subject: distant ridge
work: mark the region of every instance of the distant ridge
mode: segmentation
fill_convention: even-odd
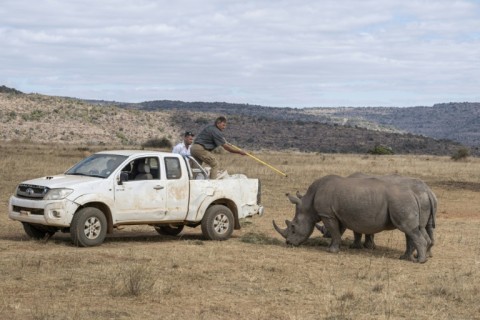
[[[0,86],[0,93],[6,93],[19,94],[23,94],[23,92],[17,90],[12,88],[6,87],[5,85],[1,85],[3,86]]]
[[[283,121],[299,121],[307,123],[312,122],[334,125],[339,125],[393,133],[411,133],[437,139],[447,139],[461,143],[478,150],[480,146],[480,103],[447,103],[437,104],[432,107],[359,107],[315,108],[303,108],[299,109],[289,108],[266,107],[257,105],[227,103],[223,102],[190,102],[159,100],[132,104],[121,104],[122,107],[151,111],[156,110],[171,110],[199,112],[206,112],[229,115],[242,115],[262,119],[269,119]]]

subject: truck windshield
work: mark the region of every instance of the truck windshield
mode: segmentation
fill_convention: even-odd
[[[110,176],[127,158],[127,156],[116,155],[112,154],[95,154],[82,160],[67,171],[66,170],[65,174],[70,175],[80,175],[93,176],[103,178]]]

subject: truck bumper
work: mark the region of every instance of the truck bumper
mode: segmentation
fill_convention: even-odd
[[[15,196],[11,196],[9,202],[9,218],[13,220],[35,224],[60,227],[69,227],[74,214],[79,206],[75,203],[67,199],[54,201],[34,200],[19,198]]]
[[[260,205],[259,208],[258,213],[257,213],[260,217],[263,216],[264,212],[264,208],[263,205]]]
[[[242,207],[242,212],[239,218],[251,217],[256,215],[261,216],[263,216],[264,212],[264,208],[262,205],[258,205],[256,204],[254,205],[246,205]]]

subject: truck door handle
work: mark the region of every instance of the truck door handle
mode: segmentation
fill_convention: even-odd
[[[155,190],[159,190],[164,189],[164,186],[162,186],[158,185],[154,187]]]

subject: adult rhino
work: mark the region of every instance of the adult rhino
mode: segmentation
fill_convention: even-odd
[[[414,261],[422,263],[426,262],[427,241],[420,230],[419,219],[420,208],[413,192],[406,186],[399,184],[390,184],[380,179],[364,178],[346,178],[334,175],[328,175],[317,180],[311,184],[306,193],[301,199],[287,193],[289,200],[297,206],[293,221],[286,220],[287,229],[280,229],[273,220],[274,229],[286,239],[287,244],[299,245],[305,241],[312,233],[316,223],[322,221],[331,235],[331,242],[328,248],[328,252],[338,252],[340,248],[342,228],[347,228],[361,234],[373,234],[386,230],[399,229],[411,239],[413,247],[417,250],[417,257]]]
[[[416,197],[420,209],[419,220],[420,230],[427,241],[427,257],[433,257],[431,250],[435,242],[434,235],[435,221],[438,201],[435,195],[428,185],[422,180],[415,178],[393,174],[391,175],[371,175],[358,172],[350,175],[349,178],[371,178],[384,180],[386,182],[392,184],[399,184],[404,185],[410,188]],[[400,257],[401,259],[412,260],[413,259],[414,247],[408,236],[406,234],[406,252]],[[363,246],[369,248],[375,248],[374,235],[365,235],[365,242]],[[352,247],[357,248],[361,248],[362,246],[361,242],[362,234],[354,232],[354,243]]]

